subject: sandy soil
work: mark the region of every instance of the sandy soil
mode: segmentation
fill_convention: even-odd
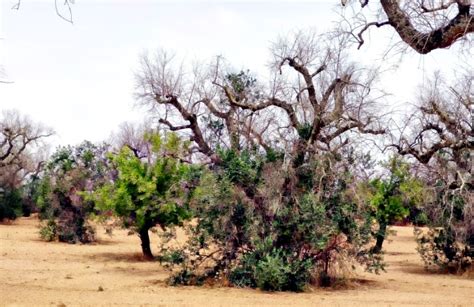
[[[94,245],[75,245],[41,242],[38,237],[38,221],[33,218],[22,218],[9,225],[0,225],[0,305],[53,305],[57,306],[84,305],[145,305],[164,306],[175,305],[198,306],[212,306],[247,305],[255,306],[300,305],[357,305],[361,306],[374,305],[380,306],[417,305],[444,306],[448,305],[467,306],[474,306],[474,281],[465,277],[429,273],[425,272],[415,249],[411,227],[394,227],[397,233],[386,245],[387,272],[380,275],[362,273],[358,278],[359,282],[349,290],[330,290],[316,289],[303,293],[265,293],[257,290],[229,288],[191,287],[169,287],[163,283],[168,274],[159,264],[141,261],[139,239],[135,236],[127,236],[126,231],[114,231],[114,237],[109,237],[99,228],[100,242]]]

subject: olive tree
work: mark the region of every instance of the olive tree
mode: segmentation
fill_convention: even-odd
[[[367,181],[361,183],[360,190],[361,194],[370,202],[369,210],[374,218],[378,225],[378,229],[374,231],[374,235],[376,242],[372,250],[375,253],[380,253],[387,235],[388,226],[409,216],[411,212],[417,210],[424,200],[424,196],[423,189],[425,188],[421,181],[410,173],[410,165],[398,157],[391,157],[388,162],[384,163],[385,173],[377,178]]]
[[[453,84],[449,82],[439,73],[435,74],[429,83],[420,90],[419,102],[415,111],[408,119],[404,132],[392,146],[402,155],[413,157],[419,164],[420,173],[431,190],[431,197],[425,201],[425,210],[429,217],[431,229],[429,236],[420,236],[420,252],[428,265],[435,264],[457,270],[463,270],[470,265],[470,258],[473,254],[474,240],[473,207],[474,201],[474,138],[473,131],[474,101],[472,68],[463,72],[459,71]]]
[[[351,166],[348,159],[352,148],[367,135],[380,135],[384,132],[375,109],[377,71],[360,67],[350,61],[345,52],[347,41],[345,37],[334,38],[310,34],[297,33],[293,38],[280,38],[272,47],[272,63],[271,78],[266,86],[249,71],[236,71],[229,67],[222,58],[218,58],[209,65],[198,65],[188,71],[184,65],[176,65],[172,56],[164,52],[142,56],[140,70],[137,74],[137,98],[152,110],[164,129],[179,132],[191,141],[191,158],[207,164],[209,168],[197,189],[192,208],[197,218],[197,225],[189,225],[190,241],[184,249],[170,252],[164,259],[179,265],[181,269],[172,281],[179,283],[192,283],[207,278],[222,278],[238,285],[259,287],[268,290],[301,290],[311,279],[312,274],[319,274],[322,284],[328,284],[330,268],[336,267],[336,259],[343,254],[375,268],[377,261],[366,248],[370,224],[364,210],[350,198]]]
[[[0,188],[3,192],[0,196],[1,205],[0,219],[7,218],[14,218],[21,213],[22,201],[22,194],[20,190],[23,185],[30,176],[37,174],[41,171],[44,164],[45,156],[45,145],[44,140],[53,134],[52,130],[38,123],[33,122],[32,120],[16,111],[12,110],[7,110],[2,112],[2,116],[0,119]]]
[[[192,190],[186,184],[191,167],[179,158],[186,153],[186,144],[180,141],[177,135],[170,134],[164,139],[158,134],[146,134],[141,137],[149,141],[151,160],[146,160],[131,146],[123,146],[118,153],[109,155],[113,169],[116,173],[112,181],[101,186],[92,193],[89,198],[95,201],[99,210],[111,213],[122,221],[123,227],[132,229],[139,235],[144,258],[151,261],[154,257],[150,245],[149,230],[157,225],[163,228],[173,225],[179,225],[190,216],[187,206]]]

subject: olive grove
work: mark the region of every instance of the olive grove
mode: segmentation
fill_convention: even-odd
[[[369,28],[389,26],[396,31],[406,46],[421,54],[470,40],[473,30],[471,1],[340,1],[354,13],[345,19],[337,30],[319,34],[312,31],[301,31],[276,39],[270,46],[269,73],[266,79],[250,69],[236,69],[221,56],[190,65],[163,49],[141,54],[135,74],[134,99],[146,112],[146,120],[139,124],[123,123],[107,142],[60,146],[48,157],[44,141],[53,131],[13,111],[6,111],[0,119],[0,221],[38,211],[41,238],[46,241],[87,244],[96,241],[95,225],[119,226],[138,236],[144,261],[157,261],[170,271],[168,283],[188,285],[212,284],[257,288],[269,291],[303,291],[311,286],[331,286],[361,267],[370,272],[379,273],[385,271],[384,252],[391,225],[398,223],[414,226],[419,253],[427,268],[460,273],[471,270],[474,253],[474,117],[473,68],[467,62],[449,78],[439,71],[424,82],[401,120],[386,105],[386,93],[380,78],[385,67],[362,65],[354,53],[354,42],[361,48]],[[63,2],[69,12],[74,1]]]

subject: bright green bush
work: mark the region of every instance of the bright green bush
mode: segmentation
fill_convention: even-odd
[[[409,164],[394,156],[386,165],[389,175],[385,178],[379,178],[371,180],[365,188],[366,197],[370,205],[370,212],[372,216],[378,224],[378,228],[374,233],[376,243],[372,250],[376,253],[381,252],[383,243],[387,235],[387,227],[395,222],[400,221],[409,216],[411,210],[415,209],[423,202],[424,188],[423,184],[409,173]]]
[[[118,173],[113,182],[106,183],[89,195],[89,199],[93,200],[101,211],[110,212],[120,219],[125,228],[130,228],[138,234],[142,242],[142,251],[145,258],[153,259],[148,231],[157,224],[163,228],[174,225],[180,225],[191,216],[187,207],[192,194],[192,183],[194,171],[189,165],[180,161],[179,156],[186,151],[186,143],[182,142],[176,134],[169,134],[165,139],[156,134],[149,134],[147,138],[153,148],[153,154],[147,162],[138,157],[127,147],[122,148],[118,154],[109,155],[113,169]]]

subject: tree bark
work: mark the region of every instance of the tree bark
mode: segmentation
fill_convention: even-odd
[[[380,0],[382,7],[388,18],[389,23],[398,33],[402,40],[420,54],[426,54],[435,49],[442,48],[446,48],[450,46],[459,39],[474,31],[474,23],[472,20],[473,17],[470,13],[471,1],[468,1],[464,4],[458,2],[458,14],[452,18],[448,24],[439,28],[426,33],[417,30],[410,20],[410,16],[400,8],[398,0]]]
[[[379,229],[376,235],[376,243],[372,250],[374,254],[375,253],[377,254],[380,253],[382,251],[382,247],[386,234],[387,226],[387,222],[385,221],[379,221]]]
[[[154,257],[151,251],[149,234],[148,231],[149,231],[149,227],[144,227],[139,230],[139,236],[141,240],[141,244],[143,256],[146,260],[152,260],[155,258]]]

